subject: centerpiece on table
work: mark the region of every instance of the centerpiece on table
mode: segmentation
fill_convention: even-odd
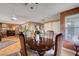
[[[38,30],[36,30],[35,33],[35,38],[37,42],[38,45],[40,41],[40,36],[41,32]]]
[[[21,29],[23,30],[22,31],[25,36],[27,36],[28,29],[25,27]]]

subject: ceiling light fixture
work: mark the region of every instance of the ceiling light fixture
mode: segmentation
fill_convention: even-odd
[[[13,15],[12,20],[18,20],[16,16],[14,16]]]
[[[39,3],[34,3],[37,4]]]
[[[24,6],[27,6],[27,7],[30,6],[30,8],[32,10],[35,9],[38,6],[38,3],[35,3],[32,5],[30,6],[30,3],[24,3]],[[28,6],[27,5],[28,5]]]
[[[30,7],[30,9],[35,9],[35,6],[36,8],[38,3],[35,3],[36,5]]]

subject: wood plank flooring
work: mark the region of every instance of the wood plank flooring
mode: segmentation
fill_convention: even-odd
[[[19,53],[19,50],[20,50],[20,41],[19,41],[19,37],[18,36],[10,36],[10,37],[3,38],[2,41],[7,41],[8,40],[17,42],[15,44],[11,45],[3,49],[3,50],[0,50],[0,56],[7,56],[8,55],[8,56],[11,56],[14,55],[14,54],[11,53],[15,53],[18,52]],[[62,49],[62,56],[74,56],[75,55],[75,51],[74,51],[64,48]],[[37,52],[32,52],[32,51],[28,50],[28,54],[29,56],[38,56],[38,54],[33,54]],[[16,55],[16,54],[15,55]]]

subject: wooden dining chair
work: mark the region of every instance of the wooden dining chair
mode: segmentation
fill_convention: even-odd
[[[54,31],[47,31],[47,36],[50,36],[44,39],[46,39],[46,45],[48,48],[53,47],[54,50],[53,44],[54,46],[54,40],[53,42],[54,36]]]
[[[60,56],[61,54],[62,47],[63,35],[61,32],[60,34],[56,35],[55,40],[55,47],[54,56]]]
[[[54,50],[52,49],[46,52],[45,55],[46,56],[60,56],[61,54],[62,43],[62,39],[63,37],[62,33],[58,34],[57,34],[55,38],[54,48],[55,46]]]
[[[47,50],[47,52],[46,50],[44,56],[53,56],[55,54],[53,53],[54,47],[54,40],[53,42],[54,36],[54,32],[52,31],[47,31],[46,34],[45,39],[45,43]],[[51,52],[52,52],[52,53],[51,54]]]
[[[27,49],[25,39],[23,34],[22,31],[19,35],[20,42],[21,48],[20,52],[22,56],[27,56]]]

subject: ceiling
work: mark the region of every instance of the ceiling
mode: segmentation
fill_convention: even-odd
[[[0,3],[0,22],[7,23],[22,24],[29,21],[40,22],[42,22],[50,20],[54,20],[59,19],[59,18],[60,14],[59,16],[60,12],[61,12],[77,7],[79,7],[79,4],[77,3]],[[12,20],[12,17],[16,17],[17,19],[16,20]]]

